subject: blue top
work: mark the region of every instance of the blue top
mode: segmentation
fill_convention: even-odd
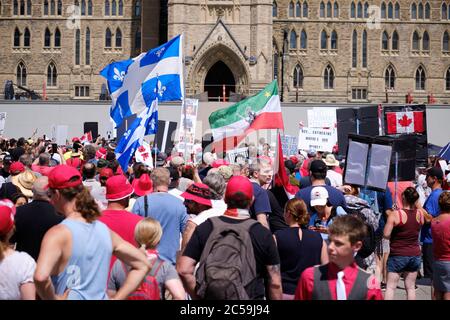
[[[62,295],[69,288],[68,300],[104,300],[108,299],[106,292],[110,262],[112,253],[112,243],[110,231],[106,225],[99,221],[88,223],[67,219],[60,223],[65,226],[70,230],[72,237],[72,249],[71,256],[63,272],[56,276],[52,276],[52,281],[57,295]]]
[[[327,185],[325,185],[321,186],[327,189],[329,196],[329,201],[333,207],[336,207],[340,206],[344,208],[344,211],[347,206],[346,201],[342,192],[331,186]],[[311,199],[311,191],[314,187],[318,187],[316,186],[311,186],[309,187],[300,189],[300,191],[296,193],[296,198],[302,199],[305,203],[307,205],[308,211],[312,215],[313,211],[310,205]]]
[[[428,213],[434,217],[436,217],[440,214],[440,210],[438,202],[439,197],[443,191],[441,188],[437,188],[439,189],[434,189],[425,202],[423,207]],[[420,237],[420,241],[426,244],[432,244],[431,225],[431,223],[427,223],[422,226]]]
[[[334,218],[339,217],[337,216],[342,216],[347,214],[343,208],[339,206],[337,207],[336,208],[336,214],[333,218],[332,216],[328,221],[323,221],[321,222],[321,226],[326,227],[328,228],[333,222]],[[321,218],[319,218],[317,213],[313,213],[310,217],[309,224],[307,225],[311,226],[315,226],[315,221]],[[328,234],[324,233],[320,233],[322,237],[323,240],[327,241],[328,239]]]
[[[153,218],[159,221],[163,230],[162,238],[158,246],[158,251],[161,258],[175,264],[176,262],[176,254],[180,247],[180,235],[184,230],[189,217],[187,214],[186,208],[181,200],[171,194],[164,192],[156,192],[147,195],[148,201],[148,213],[147,217]],[[132,212],[146,218],[144,202],[145,197],[139,197],[136,201],[133,207]]]
[[[373,211],[377,213],[380,213],[380,217],[378,229],[374,231],[378,234],[382,234],[384,229],[387,217],[386,214],[386,210],[392,209],[393,205],[393,201],[391,191],[387,185],[385,192],[375,191],[367,189],[361,189],[359,197],[367,201]]]
[[[269,214],[273,211],[271,209],[269,197],[266,190],[261,187],[258,183],[254,182],[252,182],[254,197],[254,201],[251,206],[249,211],[251,215],[252,218],[256,219],[256,214],[259,213],[264,213]]]

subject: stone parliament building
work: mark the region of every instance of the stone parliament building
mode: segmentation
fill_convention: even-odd
[[[98,74],[108,63],[129,58],[155,47],[180,33],[184,34],[186,94],[203,100],[218,101],[234,101],[257,92],[273,79],[278,79],[280,95],[284,102],[316,103],[404,103],[408,98],[410,102],[448,104],[450,97],[450,0],[381,0],[369,1],[347,0],[109,0],[0,0],[0,93],[3,100],[6,80],[13,80],[15,93],[33,91],[49,100],[98,100],[107,98],[105,79]]]

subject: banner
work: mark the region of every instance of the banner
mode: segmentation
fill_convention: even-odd
[[[298,137],[287,135],[283,135],[285,136],[281,136],[281,139],[283,154],[289,156],[298,154]]]
[[[149,167],[149,168],[153,168],[153,162],[150,145],[147,142],[143,141],[143,144],[137,149],[135,153],[136,161],[139,162],[143,163]]]
[[[0,112],[0,136],[4,134],[4,130],[6,119],[6,112]]]
[[[333,128],[334,129],[324,129],[304,127],[300,129],[299,133],[298,144],[298,149],[309,150],[332,152],[333,148],[337,142],[337,130]]]
[[[325,108],[319,107],[321,108],[314,108],[311,110],[307,110],[308,127],[313,128],[335,128],[337,123],[336,110],[335,108]]]
[[[178,129],[178,139],[179,143],[177,151],[182,152],[186,154],[191,154],[193,150],[193,147],[195,139],[195,134],[197,118],[198,106],[199,99],[184,99],[183,105],[181,109],[181,118],[180,125]]]

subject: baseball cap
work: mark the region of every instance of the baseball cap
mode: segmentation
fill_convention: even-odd
[[[54,167],[48,176],[48,188],[57,189],[63,189],[68,188],[75,187],[82,184],[82,178],[80,172],[75,168],[71,166],[67,165],[59,165]]]
[[[191,200],[203,205],[212,206],[212,202],[211,201],[212,195],[211,191],[207,185],[202,183],[194,183],[187,188],[185,192],[181,194],[181,198],[182,197],[188,200]]]
[[[327,167],[324,161],[322,160],[315,160],[311,162],[310,169],[311,172],[325,172],[327,171]]]
[[[106,148],[102,148],[104,147],[100,148],[96,151],[96,158],[99,159],[105,159],[106,157],[107,152]]]
[[[76,142],[80,142],[81,141],[80,138],[76,137],[73,137],[72,139],[72,143]]]
[[[9,231],[10,232],[14,225],[14,206],[11,201],[12,206],[10,206],[3,204],[0,205],[0,236],[6,235]]]
[[[439,168],[435,167],[431,167],[433,168],[428,169],[426,175],[426,176],[437,177],[435,178],[443,180],[443,171]]]
[[[311,207],[316,206],[323,206],[327,203],[329,195],[327,189],[323,187],[314,187],[311,191],[311,201],[310,203]]]
[[[233,198],[238,192],[242,193],[249,200],[251,200],[253,196],[253,188],[252,184],[248,178],[241,176],[235,176],[231,177],[227,184],[225,195],[225,199],[229,198]]]
[[[104,178],[104,177],[108,178],[113,176],[114,174],[113,170],[110,168],[102,168],[99,173],[100,178]]]
[[[134,189],[134,193],[138,195],[139,196],[144,196],[152,192],[153,190],[153,185],[152,181],[147,173],[145,173],[141,175],[139,179],[134,179],[132,185]]]
[[[20,162],[12,162],[10,166],[10,170],[9,170],[11,175],[16,175],[25,171],[25,166]]]
[[[124,175],[116,175],[109,178],[106,182],[106,199],[112,201],[116,201],[121,200],[130,196],[134,193],[134,189],[128,180]]]
[[[3,161],[4,164],[10,164],[12,163],[12,159],[11,155],[8,154],[4,156]]]
[[[170,161],[171,165],[176,167],[180,166],[184,164],[184,159],[182,157],[178,156],[174,156]],[[169,161],[168,158],[167,160]]]

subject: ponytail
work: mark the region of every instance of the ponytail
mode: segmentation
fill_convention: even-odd
[[[89,223],[94,222],[101,214],[98,206],[94,199],[87,188],[86,189],[82,183],[79,186],[71,188],[61,189],[60,191],[64,198],[70,201],[76,199],[75,205],[75,209],[80,212],[83,218]]]

